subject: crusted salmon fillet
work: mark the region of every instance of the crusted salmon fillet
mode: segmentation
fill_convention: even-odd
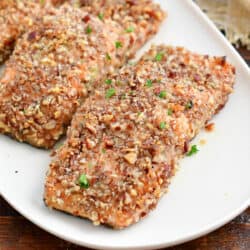
[[[67,138],[64,144],[55,152],[47,174],[44,198],[45,202],[48,207],[64,211],[73,215],[91,219],[95,225],[106,224],[118,229],[123,228],[137,222],[155,208],[160,198],[166,191],[179,159],[185,155],[188,149],[188,143],[217,111],[223,107],[232,91],[235,75],[235,68],[227,63],[224,57],[212,57],[200,55],[179,47],[153,46],[141,59],[136,65],[123,67],[118,73],[110,76],[108,84],[103,81],[96,83],[99,87],[78,110],[67,133]]]
[[[120,36],[118,43],[121,47],[118,51],[119,56],[121,60],[132,57],[139,48],[153,35],[158,31],[159,25],[166,16],[166,13],[162,11],[159,5],[155,3],[151,0],[69,0],[73,5],[78,7],[82,7],[87,10],[94,15],[98,16],[99,19],[105,22],[112,20],[119,26],[121,31]]]
[[[0,81],[0,132],[10,135],[20,141],[27,142],[38,147],[51,148],[65,131],[70,122],[75,111],[82,101],[93,89],[93,82],[103,77],[108,73],[112,72],[126,61],[126,53],[131,44],[123,42],[122,36],[124,29],[114,21],[110,19],[103,21],[95,15],[91,15],[83,9],[79,9],[68,5],[64,6],[53,10],[53,15],[45,15],[40,23],[20,38],[16,44],[13,54],[6,64],[6,68]],[[155,32],[160,24],[160,19],[154,26]],[[140,45],[141,46],[151,36],[147,36]]]
[[[158,25],[166,14],[160,9],[158,5],[153,3],[152,0],[137,1],[125,0],[86,1],[76,0],[25,0],[21,1],[15,0],[2,0],[0,3],[0,28],[1,32],[0,37],[0,63],[4,61],[11,53],[14,47],[15,42],[20,35],[29,30],[36,24],[41,22],[41,17],[53,11],[52,7],[60,5],[64,3],[68,3],[75,7],[83,7],[84,10],[98,16],[100,20],[105,21],[109,19],[116,21],[121,27],[121,39],[118,41],[123,49],[119,50],[121,59],[124,60],[125,56],[129,57],[148,40],[149,36],[155,34],[158,29]],[[127,45],[130,44],[128,51],[127,49]]]
[[[0,36],[0,63],[4,61],[11,53],[12,49],[13,50],[16,39],[23,33],[32,27],[32,26],[41,21],[41,17],[47,13],[53,11],[52,6],[57,5],[63,1],[57,0],[43,0],[45,1],[37,0],[24,0],[20,1],[16,0],[0,0],[0,31],[1,29]]]
[[[6,68],[0,81],[0,131],[4,133],[9,133],[18,140],[28,142],[35,146],[48,148],[52,146],[64,131],[77,107],[81,101],[88,93],[88,89],[91,81],[96,80],[108,71],[112,69],[112,65],[106,58],[106,53],[115,59],[115,48],[114,42],[110,36],[111,30],[106,26],[96,17],[92,17],[86,12],[73,8],[68,5],[57,10],[56,15],[50,16],[45,16],[41,25],[34,30],[27,33],[17,42],[16,47],[10,59],[6,64]],[[87,16],[88,22],[84,21]]]

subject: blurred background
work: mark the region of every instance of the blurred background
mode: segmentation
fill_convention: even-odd
[[[197,3],[206,14],[212,19],[219,29],[223,31],[223,32],[232,44],[233,44],[237,47],[244,47],[250,51],[250,0],[196,0]]]

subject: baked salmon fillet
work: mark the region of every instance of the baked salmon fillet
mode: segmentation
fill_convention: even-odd
[[[32,27],[32,26],[41,21],[41,17],[52,10],[52,6],[58,4],[63,1],[57,0],[43,0],[45,1],[37,0],[21,0],[23,1],[15,0],[0,0],[0,31],[1,29],[0,36],[0,63],[4,61],[11,53],[14,47],[15,42],[18,37],[23,33]]]
[[[73,5],[78,7],[82,7],[87,10],[94,15],[98,16],[99,19],[105,22],[111,20],[112,20],[119,26],[121,31],[120,38],[117,45],[121,47],[118,51],[120,60],[124,60],[124,58],[130,58],[149,38],[157,32],[159,27],[159,23],[166,17],[166,13],[163,12],[158,4],[151,0],[69,0]]]
[[[75,7],[83,7],[84,10],[96,15],[102,20],[112,19],[113,20],[123,27],[121,34],[123,33],[124,38],[118,41],[118,45],[124,48],[119,50],[121,58],[124,59],[124,52],[125,50],[128,57],[144,43],[148,40],[149,36],[157,32],[159,23],[163,18],[164,14],[157,4],[155,4],[150,0],[137,1],[125,0],[86,1],[76,0],[25,0],[21,1],[15,0],[2,0],[0,3],[0,28],[1,32],[0,37],[0,63],[4,61],[10,55],[13,50],[15,42],[20,35],[29,30],[35,25],[41,22],[41,18],[46,14],[53,11],[52,7],[60,5],[64,3],[68,3]],[[126,44],[130,43],[129,52],[126,48]]]
[[[110,19],[103,21],[95,15],[91,15],[83,9],[75,8],[67,4],[53,11],[53,15],[46,15],[42,18],[42,22],[33,29],[23,35],[17,42],[13,54],[6,64],[6,68],[0,81],[0,132],[10,135],[20,141],[27,142],[38,147],[51,148],[66,130],[76,109],[93,88],[93,82],[104,77],[108,73],[112,72],[126,61],[126,54],[131,44],[125,42],[124,29],[114,21]],[[154,25],[156,31],[165,15],[162,10],[162,19],[157,19]],[[140,47],[150,37],[151,33],[141,42]],[[151,18],[147,24],[151,26]]]
[[[67,133],[67,139],[63,145],[55,151],[46,179],[44,199],[47,206],[78,216],[90,219],[95,225],[106,224],[118,229],[124,228],[138,221],[149,213],[157,204],[160,198],[166,191],[179,159],[187,153],[190,141],[214,114],[224,106],[232,89],[235,77],[235,68],[227,63],[224,57],[212,57],[195,54],[183,48],[160,46],[153,46],[136,65],[123,67],[118,73],[111,76],[109,82],[102,81],[97,84],[98,88],[78,110]]]
[[[88,85],[91,85],[91,81],[96,80],[112,68],[112,64],[107,61],[106,53],[115,58],[115,45],[112,39],[115,38],[115,31],[106,26],[96,17],[90,16],[87,12],[67,6],[65,6],[57,10],[56,15],[44,17],[42,25],[36,29],[25,34],[22,37],[17,43],[12,56],[6,64],[6,68],[0,81],[0,132],[4,133],[8,133],[19,141],[26,141],[35,146],[48,148],[54,145],[56,141],[64,132],[65,128],[71,120],[73,114],[83,98],[88,95]]]

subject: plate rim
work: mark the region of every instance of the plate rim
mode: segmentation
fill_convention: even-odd
[[[1,191],[0,195],[8,204],[33,224],[37,226],[41,229],[63,240],[70,242],[79,246],[87,247],[92,249],[111,250],[120,250],[133,249],[138,250],[157,249],[174,246],[193,240],[214,231],[229,222],[233,219],[240,214],[250,206],[250,198],[243,203],[240,207],[232,211],[225,216],[220,218],[216,222],[209,224],[205,226],[201,229],[197,230],[197,232],[193,232],[186,236],[172,241],[167,243],[154,244],[150,245],[128,246],[123,247],[119,246],[106,246],[85,242],[72,239],[72,238],[57,232],[55,229],[55,231],[37,221],[37,219],[34,219],[27,213],[21,208],[16,207]]]
[[[90,243],[83,240],[79,241],[71,238],[71,237],[58,232],[52,229],[46,225],[39,222],[36,218],[32,218],[25,210],[12,203],[4,193],[0,189],[0,196],[12,207],[32,223],[42,229],[59,238],[73,243],[77,245],[86,247],[94,249],[110,249],[108,250],[118,249],[122,250],[129,249],[144,249],[142,250],[150,249],[154,249],[173,246],[187,242],[193,240],[209,233],[228,223],[234,218],[241,213],[250,206],[250,197],[246,200],[239,206],[235,209],[229,212],[212,223],[200,228],[195,232],[190,233],[190,234],[183,237],[178,238],[169,242],[162,243],[156,244],[150,244],[145,245],[141,244],[137,246],[133,245],[125,246],[104,246],[97,243]],[[195,12],[204,23],[217,35],[217,39],[221,40],[226,48],[230,50],[234,57],[239,63],[244,71],[250,76],[250,69],[247,64],[240,55],[231,44],[221,33],[217,28],[213,22],[203,13],[197,4],[192,0],[181,1],[185,4]]]

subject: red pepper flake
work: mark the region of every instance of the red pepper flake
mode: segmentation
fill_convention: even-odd
[[[105,147],[108,148],[112,148],[114,145],[114,141],[111,139],[107,137],[106,137],[103,139]]]
[[[180,62],[182,63],[179,63],[179,66],[183,68],[186,66],[184,62]]]
[[[169,172],[170,174],[172,169],[171,165],[167,164],[164,164],[163,169],[164,167],[165,176],[169,174]]]
[[[30,32],[28,35],[28,41],[31,41],[35,39],[36,37],[36,33],[37,35],[36,31],[32,31],[34,32]]]
[[[168,77],[172,79],[176,77],[177,76],[176,72],[170,71],[168,73]]]
[[[195,73],[193,77],[196,82],[202,81],[201,80],[201,79],[200,75],[196,74]]]
[[[82,21],[86,23],[90,21],[90,17],[91,16],[87,15],[83,18],[82,17]]]
[[[205,126],[205,130],[208,132],[212,132],[214,130],[215,124],[214,123],[210,123]]]
[[[222,56],[221,59],[221,64],[223,67],[226,63],[226,56]]]
[[[155,95],[159,95],[161,91],[161,88],[160,87],[156,87],[156,89],[155,87],[153,91]]]
[[[186,140],[184,143],[183,152],[184,154],[188,152],[189,148],[188,142]]]

